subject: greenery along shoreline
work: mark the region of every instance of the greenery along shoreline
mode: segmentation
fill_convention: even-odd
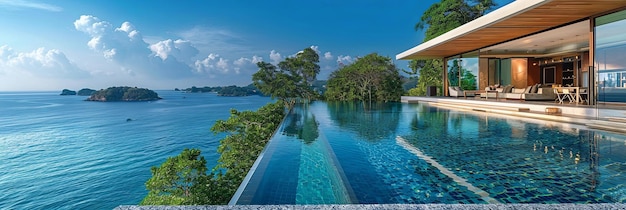
[[[207,86],[199,88],[195,86],[190,87],[192,88],[180,89],[176,88],[175,91],[182,91],[190,93],[216,93],[220,96],[244,96],[259,95],[263,94],[252,84],[244,87],[241,87],[233,85],[229,86],[221,86],[211,87]]]

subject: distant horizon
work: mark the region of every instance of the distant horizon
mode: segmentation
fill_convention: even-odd
[[[119,86],[107,86],[109,87],[101,88],[93,88],[89,87],[75,88],[74,89],[70,88],[64,88],[57,90],[54,89],[42,90],[0,90],[0,92],[53,92],[58,91],[60,92],[65,89],[73,91],[78,91],[85,88],[95,90],[100,90],[105,89],[111,87],[121,87]],[[187,87],[176,87],[168,89],[164,89],[143,87],[131,85],[123,85],[121,86],[131,87],[144,88],[157,91],[170,90],[174,91],[176,89],[183,90],[185,89],[194,87],[194,86],[199,88],[204,87],[223,87],[232,86],[234,85],[220,85],[216,86],[204,85],[195,85]],[[235,85],[235,86],[240,87],[244,87],[249,85],[253,83],[251,83],[247,85]]]
[[[139,86],[154,89],[165,89],[189,85],[208,84],[212,86],[245,85],[251,83],[251,75],[259,70],[255,63],[262,61],[276,64],[306,48],[314,49],[320,56],[320,71],[318,78],[324,80],[342,65],[352,63],[359,57],[374,53],[391,58],[399,69],[408,70],[408,61],[395,59],[395,55],[421,43],[424,38],[424,30],[417,31],[413,28],[427,8],[441,0],[371,2],[365,3],[353,0],[339,1],[325,1],[313,3],[282,0],[267,2],[245,1],[209,1],[175,2],[167,0],[147,1],[79,1],[61,0],[50,2],[38,0],[22,0],[18,1],[0,1],[0,28],[4,29],[0,36],[0,91],[32,90],[53,90],[77,87]],[[495,0],[498,8],[514,0]],[[139,11],[134,8],[147,7],[152,9]]]

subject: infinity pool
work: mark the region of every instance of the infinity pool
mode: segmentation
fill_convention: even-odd
[[[456,111],[419,104],[407,104],[395,103],[366,105],[359,103],[334,103],[316,102],[310,105],[297,106],[287,117],[264,151],[231,203],[235,204],[271,204],[426,203],[626,203],[626,136],[586,129],[574,125],[494,115],[485,113]]]

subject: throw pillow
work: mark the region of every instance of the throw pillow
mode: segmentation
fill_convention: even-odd
[[[533,93],[537,93],[538,86],[537,88],[538,85],[536,84],[534,85],[533,85],[530,92]]]
[[[531,93],[532,86],[528,86],[525,90],[524,93]]]
[[[506,93],[511,93],[514,86],[512,85],[507,85],[506,87],[505,85],[503,92]]]

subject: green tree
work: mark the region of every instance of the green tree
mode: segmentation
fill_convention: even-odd
[[[220,194],[228,198],[232,197],[243,180],[256,159],[263,149],[282,120],[285,114],[285,108],[280,100],[279,102],[267,104],[256,111],[243,111],[231,110],[231,115],[228,120],[218,120],[211,129],[215,133],[227,133],[228,135],[220,141],[220,145],[217,150],[221,155],[216,166],[213,170]],[[223,200],[224,204],[229,200]]]
[[[442,79],[443,75],[442,68],[443,70],[442,59],[431,59],[429,60],[413,60],[409,62],[409,67],[415,71],[419,72],[418,82],[416,87],[408,91],[408,95],[415,96],[425,95],[427,86],[435,86],[441,88],[443,84]]]
[[[327,90],[325,94],[326,100],[335,101],[351,101],[355,100],[366,101],[398,101],[403,92],[402,84],[402,80],[398,70],[388,57],[380,56],[376,53],[372,53],[356,60],[354,63],[344,66],[330,75],[327,85]]]
[[[459,61],[456,59],[454,59],[452,65],[449,66],[448,74],[447,74],[450,87],[451,86],[459,86],[459,78],[461,70],[462,67],[459,65]]]
[[[464,69],[462,69],[462,71],[461,86],[463,90],[476,90],[477,88],[477,82],[476,77],[471,71]]]
[[[477,86],[476,76],[470,71],[464,68],[460,65],[460,61],[455,59],[449,67],[448,75],[449,85],[452,86],[459,86],[459,81],[460,83],[460,87],[464,90],[476,90]]]
[[[151,167],[152,177],[146,183],[146,187],[149,191],[148,195],[141,201],[140,205],[187,205],[192,204],[193,197],[196,196],[192,192],[197,190],[193,187],[202,187],[202,185],[198,184],[202,177],[206,177],[206,160],[200,155],[201,151],[197,149],[184,149],[178,156],[170,157],[159,167]]]
[[[441,0],[441,2],[433,4],[424,12],[419,21],[415,26],[415,30],[424,30],[426,27],[424,42],[425,42],[473,20],[485,14],[497,5],[492,0]],[[442,59],[427,59],[414,61],[414,63],[420,65],[410,65],[412,70],[419,73],[418,85],[413,89],[409,90],[409,95],[425,95],[427,86],[433,86],[442,87],[443,83],[442,79],[443,63]]]
[[[306,48],[294,57],[287,58],[279,63],[277,67],[270,63],[262,62],[257,63],[259,70],[253,76],[253,84],[264,94],[285,102],[288,107],[292,107],[298,100],[306,102],[317,98],[318,94],[311,86],[316,79],[316,77],[320,70],[319,64],[319,56],[312,48]]]
[[[282,102],[268,104],[255,111],[243,111],[231,110],[231,115],[228,120],[218,120],[211,129],[214,133],[229,133],[226,137],[220,141],[218,149],[219,156],[218,163],[211,172],[207,174],[206,161],[200,154],[200,149],[186,149],[177,156],[168,158],[160,167],[153,167],[151,171],[153,176],[146,183],[146,187],[149,191],[148,195],[143,199],[140,205],[223,205],[227,204],[241,183],[256,159],[277,128],[284,116],[285,109]]]

